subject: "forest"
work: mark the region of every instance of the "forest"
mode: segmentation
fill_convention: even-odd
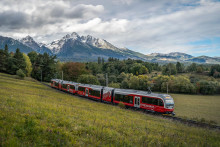
[[[174,93],[197,94],[220,94],[220,65],[199,64],[193,63],[184,64],[179,62],[175,63],[163,64],[146,62],[139,60],[130,59],[122,60],[110,57],[106,62],[104,58],[98,57],[97,62],[88,62],[84,63],[74,62],[61,62],[53,55],[48,55],[47,53],[39,54],[35,52],[31,52],[26,55],[25,53],[21,53],[18,48],[15,53],[10,52],[6,44],[4,49],[0,49],[0,72],[8,73],[13,75],[17,74],[19,78],[22,78],[30,76],[36,80],[48,82],[53,78],[57,78],[72,81],[88,84],[92,84],[112,87],[117,88],[133,89],[140,90],[148,90],[149,87],[154,92],[169,92]]]

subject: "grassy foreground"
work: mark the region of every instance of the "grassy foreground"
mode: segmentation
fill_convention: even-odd
[[[213,95],[215,96],[209,95],[192,95],[176,94],[172,94],[170,95],[174,98],[175,104],[175,112],[177,115],[175,116],[179,116],[197,120],[202,120],[208,122],[212,122],[217,124],[220,125],[220,113],[219,115],[220,109],[220,95]]]
[[[147,115],[140,112],[136,112],[105,104],[95,102],[65,94],[60,93],[55,90],[42,85],[41,84],[30,79],[24,80],[16,79],[12,76],[0,73],[0,146],[31,146],[35,145],[40,146],[85,146],[89,145],[98,146],[151,146],[220,146],[220,132],[215,130],[209,130],[195,127],[191,127],[183,124],[160,118],[156,116]]]

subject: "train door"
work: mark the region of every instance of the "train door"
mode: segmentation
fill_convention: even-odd
[[[135,96],[135,100],[134,107],[140,108],[140,97],[139,96]]]
[[[88,96],[89,91],[87,87],[85,91],[85,96]]]
[[[68,85],[67,87],[68,93],[69,91],[70,85]]]

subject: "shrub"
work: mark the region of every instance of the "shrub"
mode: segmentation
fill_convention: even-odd
[[[23,71],[20,69],[16,71],[16,74],[19,78],[24,79],[25,75]]]
[[[216,91],[217,83],[212,81],[200,80],[202,81],[197,82],[197,89],[199,93],[204,94],[214,94]]]
[[[88,84],[100,85],[100,82],[99,82],[97,77],[93,75],[89,75],[83,74],[85,75],[80,75],[77,81],[77,82],[81,83]]]
[[[120,83],[114,83],[112,82],[107,86],[115,88],[120,88]]]

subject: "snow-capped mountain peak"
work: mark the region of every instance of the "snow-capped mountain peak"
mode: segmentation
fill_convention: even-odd
[[[86,35],[88,36],[81,36],[81,41],[87,44],[94,46],[98,48],[106,49],[117,50],[118,48],[114,46],[105,40],[104,39],[96,38],[90,35]]]
[[[66,40],[71,39],[76,40],[80,39],[80,36],[75,32],[73,32],[73,33],[65,35],[62,39]]]
[[[63,39],[53,41],[52,43],[46,45],[46,47],[50,49],[54,54],[58,54],[61,50],[61,49],[66,42],[70,40],[75,41],[73,42],[78,41],[86,45],[88,45],[99,48],[106,49],[115,50],[119,50],[119,49],[111,44],[105,40],[104,39],[96,38],[90,35],[84,36],[80,36],[75,32],[73,32],[73,33],[65,35],[65,36],[61,38]]]
[[[40,47],[38,43],[34,41],[34,39],[30,36],[29,35],[25,37],[20,40],[20,42],[24,44],[29,47],[33,48],[34,50],[38,50]]]
[[[26,43],[30,42],[34,42],[34,39],[30,36],[29,35],[25,37],[20,40],[21,42]]]

